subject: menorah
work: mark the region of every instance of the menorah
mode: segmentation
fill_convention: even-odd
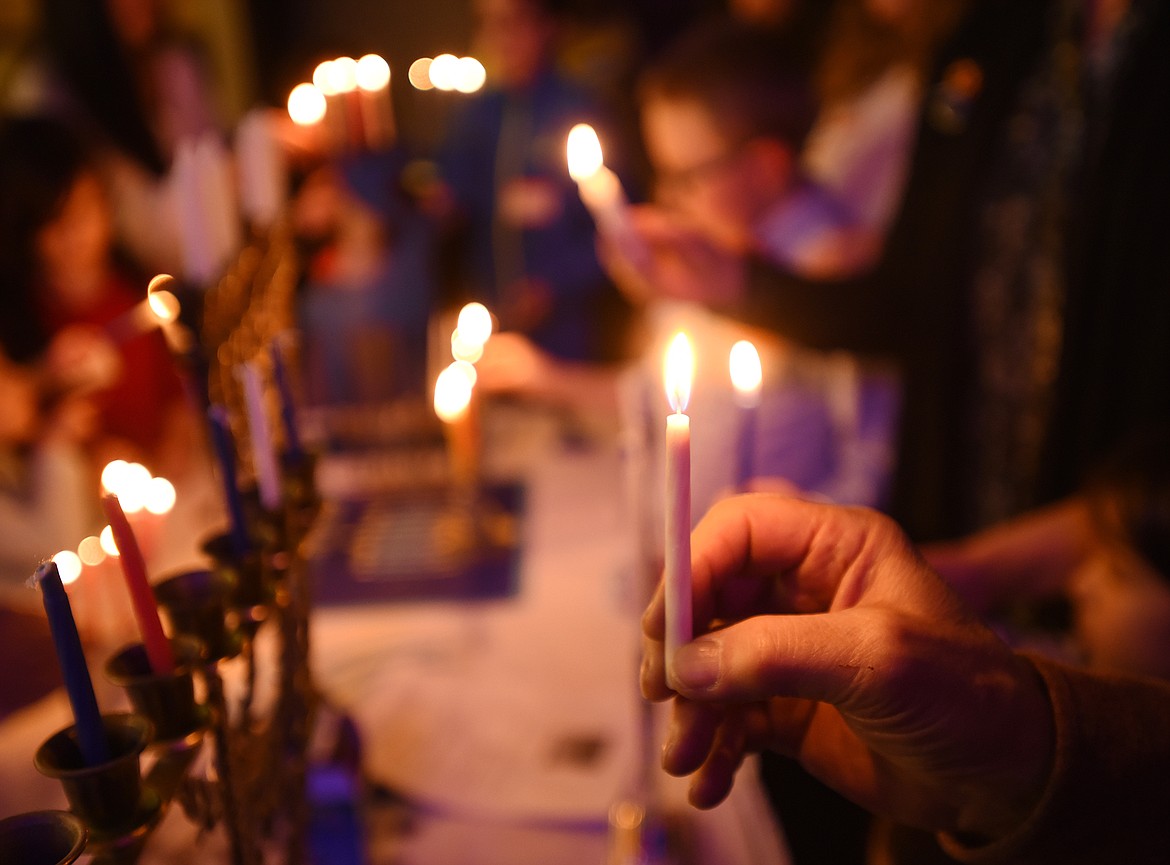
[[[127,645],[105,661],[105,675],[126,692],[132,712],[102,714],[100,724],[109,758],[96,763],[83,757],[78,724],[59,730],[42,743],[35,756],[36,769],[62,783],[70,811],[35,812],[0,821],[0,860],[31,863],[74,862],[84,850],[99,865],[126,865],[140,859],[167,806],[178,805],[198,827],[224,831],[233,865],[254,865],[278,857],[288,864],[306,860],[308,743],[318,698],[308,669],[310,578],[301,546],[318,511],[313,459],[296,442],[289,404],[279,405],[285,334],[291,327],[298,266],[290,230],[280,224],[251,240],[217,284],[206,290],[177,287],[186,325],[199,334],[178,358],[201,401],[219,406],[236,443],[248,440],[248,399],[236,370],[249,363],[264,381],[264,410],[282,409],[288,423],[267,442],[280,449],[277,496],[257,494],[262,458],[256,447],[231,449],[232,465],[220,465],[229,477],[240,476],[239,522],[228,532],[206,538],[202,544],[210,565],[164,576],[153,585],[154,596],[168,627],[175,668],[159,673],[152,668],[144,642]],[[274,694],[257,705],[258,678],[274,682]],[[275,644],[261,659],[255,648],[262,639]],[[144,772],[144,753],[153,758]]]

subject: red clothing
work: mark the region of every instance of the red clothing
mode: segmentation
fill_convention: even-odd
[[[161,331],[153,328],[120,341],[117,346],[121,362],[119,378],[111,387],[97,393],[103,434],[128,440],[149,452],[160,444],[168,410],[182,394],[182,384]],[[127,278],[112,271],[103,289],[102,297],[84,312],[47,309],[42,311],[43,323],[51,337],[69,325],[93,325],[105,327],[142,301],[145,293],[135,289]]]

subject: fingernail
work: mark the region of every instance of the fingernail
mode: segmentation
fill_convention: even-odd
[[[707,691],[718,683],[721,666],[722,648],[719,642],[713,639],[701,638],[679,648],[672,659],[672,673],[677,685],[690,691]]]

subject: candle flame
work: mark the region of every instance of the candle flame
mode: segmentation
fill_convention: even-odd
[[[442,421],[449,423],[459,420],[466,412],[470,404],[473,390],[473,381],[458,360],[440,373],[436,382],[434,394],[434,404],[435,412]]]
[[[391,74],[389,65],[385,59],[376,54],[367,54],[357,60],[356,69],[356,81],[357,87],[364,91],[373,92],[383,89],[389,85]]]
[[[567,141],[566,150],[569,174],[573,179],[579,181],[594,175],[602,168],[604,163],[601,145],[596,132],[590,125],[582,123],[575,126],[570,130]]]
[[[96,536],[88,536],[79,543],[78,550],[78,556],[83,564],[89,566],[95,566],[101,564],[107,557],[107,553],[103,548],[100,538]]]
[[[122,487],[124,478],[129,467],[129,463],[125,460],[117,459],[106,464],[101,473],[101,482],[103,489],[107,492],[112,492],[116,494]]]
[[[450,91],[455,89],[460,76],[460,59],[448,52],[435,57],[429,66],[428,75],[430,82],[433,87],[442,91]]]
[[[685,333],[679,332],[672,340],[666,353],[664,376],[667,399],[673,410],[679,414],[686,411],[689,401],[693,382],[695,361],[692,346]]]
[[[482,359],[484,352],[484,347],[482,343],[474,342],[466,339],[458,327],[453,332],[451,338],[451,346],[452,356],[455,360],[472,364],[478,363]]]
[[[329,72],[329,85],[335,95],[354,91],[357,87],[357,62],[353,57],[344,56],[336,58],[328,68]]]
[[[177,496],[173,484],[167,479],[160,477],[154,477],[149,482],[146,488],[144,498],[144,506],[147,511],[156,515],[163,515],[170,512],[174,507]]]
[[[486,344],[493,331],[493,324],[491,314],[482,303],[474,302],[465,305],[461,310],[457,319],[457,330],[462,341],[469,345],[477,345],[481,347]]]
[[[336,95],[338,91],[333,89],[333,79],[332,68],[334,60],[326,60],[317,65],[314,70],[312,77],[312,83],[323,96]]]
[[[147,299],[152,312],[161,324],[171,324],[178,318],[181,308],[177,297],[168,290],[158,290],[148,294]]]
[[[302,83],[295,86],[288,97],[287,108],[291,121],[300,126],[311,126],[321,121],[326,113],[326,100],[324,92],[316,85],[311,83]]]
[[[482,88],[486,81],[486,71],[484,65],[477,59],[473,57],[461,57],[458,62],[458,70],[454,82],[454,89],[462,93],[468,94],[476,92]]]
[[[113,536],[112,526],[107,525],[102,530],[99,536],[99,540],[101,548],[109,557],[118,557],[120,554]]]
[[[407,71],[408,79],[414,88],[421,91],[425,91],[433,89],[434,85],[431,80],[430,75],[430,69],[433,62],[432,58],[426,57],[415,59]]]
[[[78,555],[71,551],[66,550],[56,553],[51,560],[56,564],[61,581],[65,585],[73,584],[80,576],[82,571],[82,562]]]
[[[730,352],[729,365],[732,382],[737,394],[742,398],[751,398],[758,397],[762,382],[762,370],[760,358],[757,350],[751,342],[742,340],[734,344]]]

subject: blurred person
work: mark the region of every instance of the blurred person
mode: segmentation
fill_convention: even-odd
[[[595,359],[615,326],[599,317],[618,308],[595,251],[593,224],[568,173],[564,148],[570,128],[585,121],[600,129],[612,164],[620,164],[620,148],[606,129],[592,98],[558,72],[553,59],[558,29],[553,4],[544,0],[476,0],[474,46],[488,69],[487,89],[467,99],[452,119],[438,154],[444,196],[460,226],[466,283],[458,292],[485,302],[499,318],[502,326],[528,335],[538,346],[562,358]]]
[[[0,527],[0,586],[18,586],[27,580],[38,562],[60,550],[74,548],[78,541],[93,531],[98,520],[92,475],[81,447],[92,436],[97,418],[92,401],[83,396],[67,395],[46,405],[34,374],[0,354]]]
[[[178,233],[165,180],[178,141],[219,130],[210,77],[201,48],[171,25],[162,0],[43,0],[39,33],[24,68],[0,102],[15,113],[48,112],[66,121],[84,137],[95,154],[95,165],[110,196],[115,232],[122,248],[142,270],[178,272],[180,261]]]
[[[693,775],[689,798],[697,807],[713,807],[727,795],[741,761],[751,752],[772,751],[792,756],[825,781],[866,808],[936,834],[949,855],[962,862],[1158,863],[1170,856],[1170,837],[1162,814],[1170,765],[1170,685],[1150,678],[1077,670],[1034,655],[1015,653],[978,619],[928,566],[893,522],[873,512],[814,504],[777,496],[749,495],[719,503],[702,521],[692,536],[695,638],[669,659],[663,655],[664,613],[661,589],[644,615],[643,693],[650,699],[674,701],[662,765],[673,775]]]
[[[375,402],[424,391],[427,321],[434,299],[434,230],[401,185],[404,154],[395,150],[352,157],[312,172],[303,183],[292,208],[294,227],[308,251],[305,281],[299,301],[300,328],[306,344],[304,355],[310,400],[323,403]]]
[[[49,400],[73,393],[89,394],[98,408],[99,422],[87,449],[97,468],[114,457],[143,462],[154,472],[177,478],[187,470],[199,426],[186,400],[170,353],[158,328],[141,330],[131,324],[134,310],[145,298],[145,280],[138,281],[119,261],[113,242],[112,218],[103,185],[83,146],[63,124],[47,118],[8,118],[0,127],[0,345],[14,362],[34,371],[43,397]]]

